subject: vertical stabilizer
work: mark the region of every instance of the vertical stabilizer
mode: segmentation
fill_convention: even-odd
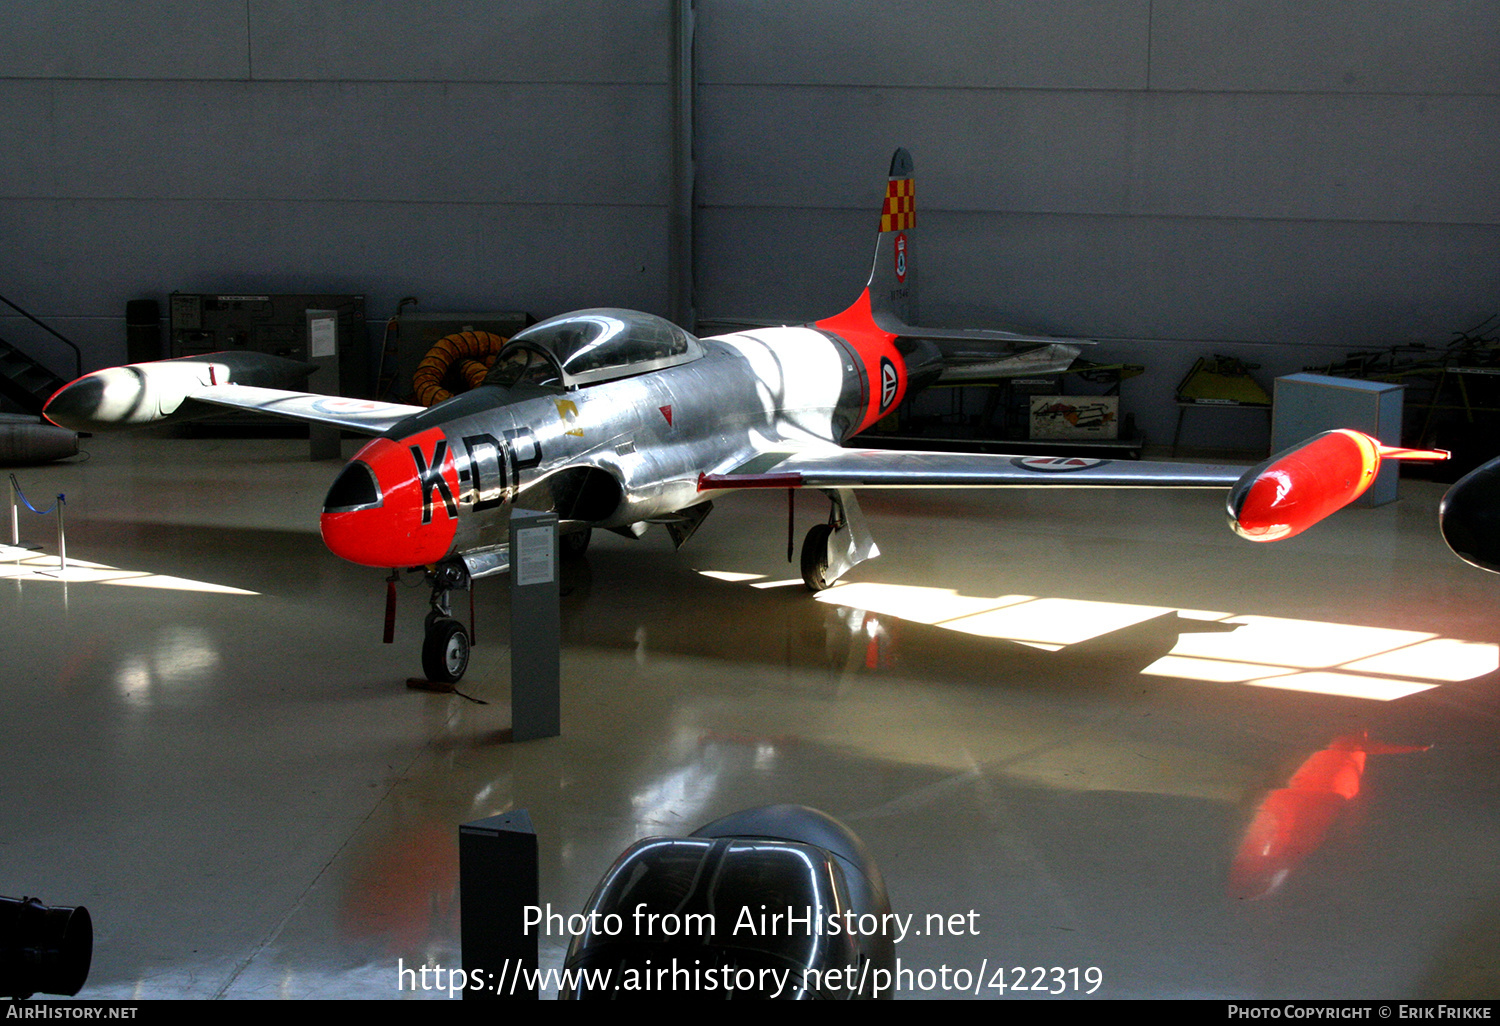
[[[886,330],[900,334],[900,326],[918,324],[917,268],[912,244],[915,225],[914,164],[911,154],[904,148],[898,148],[892,156],[885,198],[882,207],[874,259],[868,285],[871,312],[876,323]]]
[[[865,397],[865,412],[850,434],[865,429],[892,410],[905,395],[909,386],[919,388],[935,379],[942,369],[941,353],[929,343],[899,340],[917,314],[916,268],[911,243],[915,224],[914,165],[910,153],[903,148],[895,150],[881,211],[873,266],[866,288],[850,307],[838,315],[815,322],[812,326],[837,335],[857,353],[862,364],[859,386]]]

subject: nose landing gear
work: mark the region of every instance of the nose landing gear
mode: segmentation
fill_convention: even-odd
[[[444,683],[455,683],[462,677],[467,668],[470,654],[470,640],[463,625],[453,619],[428,615],[422,654],[423,670],[429,681]]]
[[[471,585],[466,568],[460,562],[455,564],[440,564],[427,574],[432,587],[431,610],[426,616],[422,657],[423,671],[429,680],[438,683],[455,683],[463,677],[469,663],[471,640],[463,625],[451,616],[450,591],[456,588],[468,589]]]

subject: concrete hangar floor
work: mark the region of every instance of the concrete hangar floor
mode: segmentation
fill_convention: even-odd
[[[68,574],[57,578],[51,517],[23,520],[23,539],[44,542],[43,556],[0,564],[0,604],[5,618],[0,893],[89,907],[95,926],[94,964],[81,998],[427,997],[400,968],[460,965],[457,824],[512,809],[527,809],[540,835],[542,901],[575,913],[621,849],[643,835],[680,835],[728,812],[782,801],[816,806],[852,826],[880,861],[896,912],[915,914],[914,932],[899,943],[901,997],[977,995],[1032,996],[1043,988],[1106,997],[1493,997],[1500,992],[1500,764],[1496,618],[1500,580],[1463,565],[1443,548],[1434,521],[1442,486],[1407,480],[1395,505],[1345,511],[1297,540],[1257,547],[1229,534],[1219,492],[1015,491],[865,493],[863,504],[884,554],[817,599],[788,581],[783,493],[731,497],[679,553],[659,531],[636,543],[605,533],[564,577],[563,737],[509,745],[505,583],[478,585],[478,646],[462,689],[490,704],[412,690],[426,589],[402,590],[395,645],[382,645],[383,574],[341,562],[321,547],[316,518],[335,465],[307,462],[305,440],[89,438],[89,460],[17,472],[36,505],[66,493]],[[821,496],[799,498],[799,534],[827,511]],[[567,937],[543,938],[542,967],[561,966]],[[965,920],[957,934],[922,929],[931,914]]]

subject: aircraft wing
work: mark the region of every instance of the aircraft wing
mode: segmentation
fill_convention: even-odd
[[[1449,453],[1388,446],[1355,430],[1339,429],[1318,434],[1248,469],[1221,465],[1127,461],[1073,457],[1021,456],[844,449],[830,445],[767,445],[732,466],[699,477],[699,491],[739,488],[816,488],[820,489],[978,487],[1040,487],[1229,488],[1225,506],[1233,531],[1249,541],[1268,542],[1290,538],[1361,496],[1375,478],[1384,459],[1445,460]]]
[[[1224,488],[1236,484],[1246,472],[1244,467],[1086,458],[847,449],[828,447],[769,449],[721,472],[700,476],[699,491],[733,488],[920,488],[979,487],[1141,487]]]
[[[330,425],[348,431],[379,436],[401,421],[426,409],[422,407],[260,387],[230,384],[211,386],[193,391],[189,398],[194,401],[308,422]]]

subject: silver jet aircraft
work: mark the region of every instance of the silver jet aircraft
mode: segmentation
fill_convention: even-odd
[[[802,577],[814,592],[829,586],[855,565],[878,554],[855,499],[856,489],[958,487],[1230,487],[1230,526],[1251,540],[1273,540],[1296,533],[1362,493],[1389,450],[1357,432],[1329,432],[1252,469],[1146,462],[854,449],[843,444],[893,410],[905,396],[933,383],[1064,369],[1079,350],[1062,340],[1008,333],[914,328],[917,286],[913,163],[904,149],[892,161],[869,284],[847,311],[805,326],[761,328],[701,339],[653,314],[610,308],[582,310],[544,320],[512,337],[481,387],[426,408],[289,391],[307,366],[256,353],[234,351],[95,371],[60,390],[45,408],[48,419],[75,430],[98,431],[200,416],[229,407],[324,424],[373,437],[333,480],[321,516],[322,535],[331,552],[361,565],[391,569],[425,568],[432,592],[423,650],[424,670],[433,681],[457,681],[468,667],[469,637],[450,612],[449,591],[508,568],[508,524],[511,507],[557,512],[564,551],[582,552],[594,527],[638,537],[652,524],[662,524],[680,547],[721,497],[742,488],[819,489],[830,501],[829,517],[808,532],[801,553]]]

